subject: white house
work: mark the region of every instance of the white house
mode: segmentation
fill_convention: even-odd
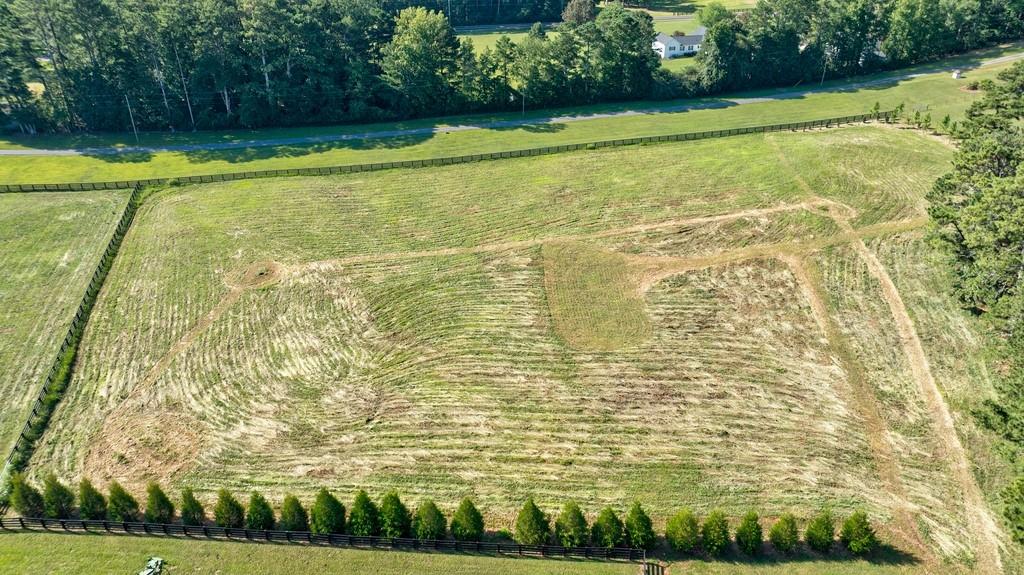
[[[676,34],[670,35],[662,33],[658,33],[652,44],[652,48],[662,59],[666,59],[695,54],[700,51],[706,31],[705,27],[700,27],[693,32],[685,35]]]

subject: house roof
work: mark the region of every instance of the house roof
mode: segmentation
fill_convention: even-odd
[[[706,27],[700,26],[690,34],[682,35],[674,35],[671,37],[681,44],[698,44],[702,43],[707,31]]]
[[[679,42],[678,38],[660,32],[655,36],[655,41],[664,45],[667,45],[674,42]]]

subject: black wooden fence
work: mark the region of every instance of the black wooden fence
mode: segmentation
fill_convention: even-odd
[[[838,126],[844,124],[874,120],[891,121],[895,115],[893,111],[882,112],[790,123],[742,127],[720,130],[620,139],[542,147],[508,151],[424,159],[325,167],[267,170],[206,175],[122,181],[40,184],[18,184],[0,185],[0,193],[11,192],[79,191],[123,189],[139,186],[160,185],[171,183],[207,183],[270,177],[331,175],[375,171],[399,168],[416,168],[449,165],[491,160],[544,155],[572,151],[653,143],[689,141],[756,133],[762,133]]]
[[[40,430],[33,430],[34,426],[45,427],[60,396],[47,399],[58,383],[58,375],[62,368],[66,368],[68,350],[76,349],[86,322],[123,239],[131,224],[138,206],[141,193],[141,186],[135,185],[116,228],[97,266],[77,309],[63,341],[31,409],[30,413],[14,445],[4,461],[3,472],[0,476],[5,476],[11,469],[12,462],[18,457],[27,458],[31,453]],[[6,504],[0,501],[0,516],[6,509]]]
[[[9,531],[44,530],[76,533],[119,534],[182,537],[253,542],[295,544],[374,549],[392,549],[559,558],[579,558],[605,560],[643,561],[647,557],[643,549],[624,548],[568,547],[542,545],[521,545],[516,543],[443,540],[423,540],[408,538],[369,537],[341,534],[316,534],[308,532],[240,529],[209,526],[192,526],[137,522],[119,522],[98,520],[17,518],[0,519],[0,528]]]

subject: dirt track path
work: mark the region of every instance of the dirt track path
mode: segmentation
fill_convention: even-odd
[[[871,275],[879,282],[885,300],[896,324],[903,350],[910,364],[913,377],[928,405],[933,425],[954,476],[963,493],[965,512],[971,532],[975,535],[975,547],[977,564],[981,573],[990,574],[1002,573],[1003,569],[1000,555],[999,528],[991,514],[973,474],[967,454],[959,439],[950,410],[931,372],[929,363],[916,329],[899,292],[884,266],[860,238],[851,243],[859,257],[865,262]]]

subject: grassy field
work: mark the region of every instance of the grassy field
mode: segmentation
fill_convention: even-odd
[[[263,169],[304,167],[436,157],[599,140],[611,137],[632,137],[805,120],[868,112],[876,101],[885,109],[904,103],[908,110],[929,110],[936,124],[946,113],[958,118],[977,94],[962,90],[967,80],[954,80],[945,71],[892,84],[771,100],[776,91],[764,91],[743,95],[767,100],[738,106],[721,98],[687,102],[721,107],[717,108],[653,114],[527,126],[306,145],[275,146],[229,150],[56,157],[31,156],[5,157],[0,164],[0,183],[87,181],[164,177]],[[166,135],[156,134],[143,135],[144,145],[200,143],[333,134],[453,125],[520,117],[516,114],[413,121],[397,124]],[[100,136],[46,137],[0,141],[0,147],[10,148],[126,145],[135,143],[128,134]],[[990,78],[1007,65],[969,69],[982,58],[1015,52],[1015,47],[985,51],[916,69],[923,72],[939,66],[965,66],[967,79]],[[588,114],[672,105],[646,102],[527,113],[527,117]]]
[[[139,211],[87,329],[74,381],[31,465],[35,475],[52,469],[68,478],[118,479],[137,491],[150,479],[194,487],[208,500],[217,488],[264,490],[276,503],[289,491],[307,498],[323,484],[348,497],[356,488],[398,489],[412,502],[433,496],[446,511],[464,494],[476,498],[493,529],[508,528],[517,505],[531,494],[549,511],[571,496],[593,514],[601,506],[643,501],[659,526],[684,504],[704,513],[719,506],[735,517],[753,507],[769,518],[789,510],[804,518],[828,504],[841,515],[863,507],[878,519],[884,538],[923,564],[955,571],[989,567],[974,520],[987,513],[945,463],[954,434],[942,433],[896,325],[900,320],[876,276],[890,270],[930,357],[967,345],[982,351],[988,345],[949,299],[918,231],[925,224],[923,194],[948,164],[952,151],[940,140],[906,130],[868,126],[595,151],[448,167],[323,177],[249,181],[171,188],[151,196]],[[992,391],[980,363],[936,358],[933,374],[958,414]],[[979,482],[986,496],[999,490],[1007,473],[983,459],[987,439],[960,416],[957,430],[986,473]],[[805,567],[743,566],[763,574]],[[693,563],[694,573],[724,568]]]
[[[0,396],[4,397],[4,407],[0,412],[0,452],[6,454],[13,444],[65,334],[99,259],[122,212],[128,193],[111,191],[68,194],[33,193],[29,194],[0,194],[0,301]]]
[[[324,573],[343,575],[374,573],[382,575],[450,575],[492,573],[505,575],[636,575],[640,564],[565,560],[552,560],[378,551],[334,549],[147,538],[44,534],[0,534],[0,574],[51,574],[80,573],[120,575],[139,571],[148,558],[155,555],[165,559],[165,573],[178,574],[318,575]],[[669,573],[692,573],[704,575],[819,575],[826,572],[833,575],[852,575],[868,572],[874,575],[914,575],[928,572],[918,564],[897,561],[872,563],[858,560],[825,561],[812,559],[795,561],[734,562],[727,560],[711,562],[695,560],[673,562]]]

